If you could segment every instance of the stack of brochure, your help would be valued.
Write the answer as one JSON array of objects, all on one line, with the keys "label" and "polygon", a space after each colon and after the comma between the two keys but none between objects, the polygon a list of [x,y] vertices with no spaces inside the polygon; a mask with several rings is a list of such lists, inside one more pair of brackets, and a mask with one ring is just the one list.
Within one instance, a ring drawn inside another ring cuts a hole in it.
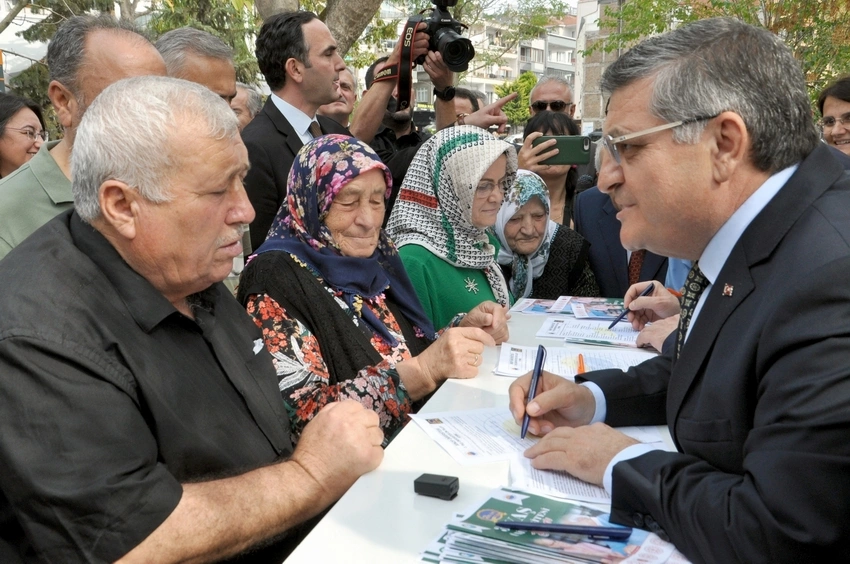
[{"label": "stack of brochure", "polygon": [[504,563],[509,564],[590,563],[639,561],[644,564],[672,564],[686,561],[672,544],[663,541],[651,533],[634,528],[627,541],[593,540],[586,536],[524,531],[512,531],[496,526],[499,521],[506,520],[530,523],[552,523],[610,527],[617,527],[608,522],[606,514],[600,510],[574,502],[555,500],[545,497],[502,488],[491,492],[487,499],[471,508],[466,514],[457,516],[421,555],[422,561],[436,563]]},{"label": "stack of brochure", "polygon": [[571,315],[578,319],[613,320],[624,311],[623,299],[617,298],[591,297],[562,296],[555,300],[550,300],[526,298],[519,301],[511,308],[511,312],[529,314],[544,314],[548,315],[559,314]]}]

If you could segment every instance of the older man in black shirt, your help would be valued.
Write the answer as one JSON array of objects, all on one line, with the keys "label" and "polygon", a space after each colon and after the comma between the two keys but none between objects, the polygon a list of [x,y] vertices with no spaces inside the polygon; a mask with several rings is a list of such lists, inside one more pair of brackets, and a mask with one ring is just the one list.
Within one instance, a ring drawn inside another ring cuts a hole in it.
[{"label": "older man in black shirt", "polygon": [[176,79],[149,77],[122,81],[106,89],[90,106],[79,129],[73,157],[75,210],[56,217],[7,256],[0,266],[0,411],[0,555],[4,558],[58,562],[219,560],[263,544],[263,548],[249,554],[251,561],[281,561],[293,541],[284,532],[319,513],[343,493],[359,475],[376,467],[383,455],[377,415],[354,402],[331,404],[308,425],[294,451],[270,356],[258,330],[220,282],[229,273],[233,256],[241,252],[241,225],[251,222],[253,212],[241,184],[249,163],[233,113],[220,98],[203,87]]}]

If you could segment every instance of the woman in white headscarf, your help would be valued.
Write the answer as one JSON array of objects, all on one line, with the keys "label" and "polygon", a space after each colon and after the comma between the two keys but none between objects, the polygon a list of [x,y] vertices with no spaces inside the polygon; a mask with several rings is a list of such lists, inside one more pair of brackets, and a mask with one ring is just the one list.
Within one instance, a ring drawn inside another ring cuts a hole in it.
[{"label": "woman in white headscarf", "polygon": [[593,297],[599,295],[599,289],[588,261],[589,243],[580,235],[567,226],[558,224],[550,219],[550,203],[548,191],[544,180],[535,173],[525,170],[520,170],[498,214],[495,231],[501,245],[497,260],[504,268],[506,276],[510,279],[510,288],[516,299],[525,298],[555,299],[564,295]]},{"label": "woman in white headscarf", "polygon": [[425,311],[435,326],[443,326],[458,313],[468,311],[483,301],[491,300],[508,307],[512,300],[503,274],[495,259],[498,243],[491,229],[495,222],[506,191],[513,181],[518,166],[514,146],[475,126],[459,126],[441,130],[424,144],[416,154],[404,179],[386,230],[396,244],[405,267]]}]

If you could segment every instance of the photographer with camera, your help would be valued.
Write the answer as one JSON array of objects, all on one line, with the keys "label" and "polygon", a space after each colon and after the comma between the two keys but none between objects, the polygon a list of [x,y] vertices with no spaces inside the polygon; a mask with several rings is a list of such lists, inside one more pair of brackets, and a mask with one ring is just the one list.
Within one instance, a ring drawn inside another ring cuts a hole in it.
[{"label": "photographer with camera", "polygon": [[[367,71],[366,87],[350,126],[352,135],[371,145],[391,171],[393,178],[393,190],[387,206],[386,218],[388,218],[402,181],[415,154],[426,138],[415,133],[412,127],[412,102],[409,108],[399,108],[398,95],[399,90],[398,77],[405,37],[404,31],[395,48],[385,61],[379,62]],[[442,129],[457,123],[477,126],[486,129],[494,125],[502,129],[507,122],[507,118],[502,110],[504,104],[515,98],[517,94],[511,94],[471,114],[458,116],[454,106],[454,74],[444,60],[444,55],[426,31],[429,27],[429,22],[417,22],[410,38],[410,52],[405,59],[411,67],[409,75],[415,62],[420,61],[433,84],[436,99],[434,105],[437,129]],[[454,42],[448,42],[448,53],[456,58],[452,60],[458,64],[461,50],[456,36]],[[450,35],[444,33],[440,36],[445,50]],[[410,111],[410,122],[402,123],[403,112]],[[468,50],[461,53],[474,53],[470,45]]]}]

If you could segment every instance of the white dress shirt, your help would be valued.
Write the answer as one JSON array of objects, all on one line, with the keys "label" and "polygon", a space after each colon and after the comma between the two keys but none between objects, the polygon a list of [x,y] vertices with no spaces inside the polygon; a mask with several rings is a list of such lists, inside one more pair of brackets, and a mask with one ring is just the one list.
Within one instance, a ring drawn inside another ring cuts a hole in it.
[{"label": "white dress shirt", "polygon": [[273,103],[290,124],[293,128],[301,140],[305,144],[313,139],[313,137],[309,130],[310,124],[314,122],[318,123],[315,117],[311,117],[273,93],[272,92],[271,97]]}]

